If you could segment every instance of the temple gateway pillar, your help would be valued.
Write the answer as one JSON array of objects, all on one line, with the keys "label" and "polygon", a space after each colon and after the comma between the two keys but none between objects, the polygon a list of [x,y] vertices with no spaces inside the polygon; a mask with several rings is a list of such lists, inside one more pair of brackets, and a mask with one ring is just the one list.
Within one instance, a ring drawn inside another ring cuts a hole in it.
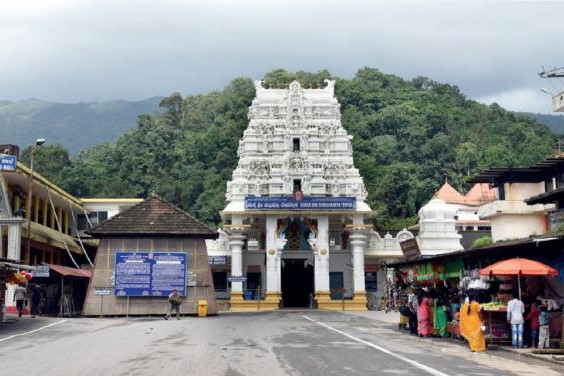
[{"label": "temple gateway pillar", "polygon": [[329,234],[329,220],[327,216],[321,216],[317,218],[318,224],[318,237],[315,246],[312,246],[315,261],[314,266],[315,270],[314,274],[315,282],[315,299],[318,305],[324,306],[322,304],[331,300],[329,278],[329,240],[328,242]]},{"label": "temple gateway pillar", "polygon": [[277,305],[280,303],[281,297],[281,253],[287,241],[284,237],[277,237],[276,232],[277,222],[277,218],[269,216],[266,219],[266,256],[267,288],[265,296],[266,303]]},{"label": "temple gateway pillar", "polygon": [[[245,236],[242,228],[231,228],[228,232],[229,245],[232,257],[231,264],[231,277],[243,277],[243,271],[242,250],[245,243]],[[230,301],[234,302],[243,301],[243,282],[234,280],[231,283],[231,290]]]},{"label": "temple gateway pillar", "polygon": [[365,287],[364,260],[364,249],[367,243],[367,235],[364,227],[353,227],[350,232],[351,233],[349,239],[350,240],[353,263],[353,304],[355,310],[367,310],[366,306],[367,302]]}]

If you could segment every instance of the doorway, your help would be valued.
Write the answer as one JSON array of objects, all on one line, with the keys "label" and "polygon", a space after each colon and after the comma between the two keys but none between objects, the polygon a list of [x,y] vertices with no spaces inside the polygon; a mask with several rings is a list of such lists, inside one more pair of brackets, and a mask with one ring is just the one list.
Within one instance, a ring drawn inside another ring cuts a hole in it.
[{"label": "doorway", "polygon": [[283,308],[296,307],[310,307],[311,298],[314,291],[314,269],[312,265],[306,265],[306,259],[286,259],[282,268],[281,276]]}]

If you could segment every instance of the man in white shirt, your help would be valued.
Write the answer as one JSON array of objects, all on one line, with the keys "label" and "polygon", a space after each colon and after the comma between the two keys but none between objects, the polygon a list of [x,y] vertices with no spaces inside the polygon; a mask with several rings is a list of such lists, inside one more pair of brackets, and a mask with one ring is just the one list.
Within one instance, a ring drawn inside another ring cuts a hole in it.
[{"label": "man in white shirt", "polygon": [[508,302],[507,311],[507,321],[511,324],[512,332],[512,344],[514,348],[521,348],[523,344],[523,333],[524,319],[523,315],[524,311],[524,305],[522,301],[518,298],[518,294],[515,292],[513,292],[513,299]]},{"label": "man in white shirt", "polygon": [[23,284],[19,284],[16,288],[14,292],[14,300],[16,303],[16,307],[18,312],[18,316],[21,317],[23,313],[25,305],[25,300],[27,297],[27,291]]}]

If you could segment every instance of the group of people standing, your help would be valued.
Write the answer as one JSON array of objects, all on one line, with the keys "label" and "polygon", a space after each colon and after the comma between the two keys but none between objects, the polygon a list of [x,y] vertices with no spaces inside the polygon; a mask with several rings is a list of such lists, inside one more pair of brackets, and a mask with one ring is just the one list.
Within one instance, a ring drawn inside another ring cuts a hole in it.
[{"label": "group of people standing", "polygon": [[[438,336],[443,337],[447,335],[447,328],[448,316],[453,314],[448,303],[447,297],[443,291],[438,291],[434,289],[427,291],[420,289],[415,291],[409,287],[408,292],[407,307],[410,311],[404,310],[403,314],[407,313],[409,316],[409,323],[410,333],[421,337]],[[470,347],[472,351],[484,351],[486,347],[480,307],[477,294],[470,294],[466,302],[460,309],[460,331],[462,336],[468,340]]]},{"label": "group of people standing", "polygon": [[[525,314],[525,304],[521,301],[517,292],[513,292],[513,299],[508,302],[507,309],[507,321],[511,328],[512,347],[517,348],[522,348],[524,344],[524,331],[525,323],[528,322],[528,337],[530,347],[549,348],[549,327],[547,307],[543,305],[539,305],[535,302],[531,303],[527,314]],[[478,299],[478,294],[474,292],[470,292],[465,303],[461,308],[459,318],[461,335],[468,340],[471,351],[484,351],[486,348],[485,335],[486,328],[482,316],[482,311]]]},{"label": "group of people standing", "polygon": [[427,337],[432,335],[443,336],[447,335],[448,310],[446,297],[443,291],[432,289],[428,291],[422,289],[416,290],[410,287],[408,290],[408,294],[406,307],[409,308],[405,312],[409,318],[409,325],[410,333],[414,335],[418,335],[422,337]]},{"label": "group of people standing", "polygon": [[[432,288],[427,290],[421,289],[416,290],[409,286],[407,290],[407,303],[400,309],[400,313],[409,318],[409,328],[411,334],[423,337],[434,336],[446,336],[449,317],[455,314],[451,309],[446,291]],[[507,320],[511,327],[513,348],[521,348],[524,344],[524,328],[527,326],[526,337],[529,341],[528,345],[540,348],[549,348],[549,338],[548,313],[546,307],[535,302],[531,303],[528,311],[516,292],[507,307]],[[477,291],[469,291],[464,303],[460,308],[459,315],[460,334],[467,340],[472,351],[485,351],[486,347],[484,321]]]},{"label": "group of people standing", "polygon": [[[525,314],[526,310],[524,302],[520,300],[518,294],[514,292],[513,299],[508,302],[507,311],[507,321],[511,324],[512,344],[513,348],[522,348],[524,345],[524,334],[527,334],[527,341],[526,345],[535,348],[537,347],[541,349],[545,348],[549,348],[549,318],[546,306],[532,301],[527,314]],[[524,333],[526,322],[528,333]]]}]

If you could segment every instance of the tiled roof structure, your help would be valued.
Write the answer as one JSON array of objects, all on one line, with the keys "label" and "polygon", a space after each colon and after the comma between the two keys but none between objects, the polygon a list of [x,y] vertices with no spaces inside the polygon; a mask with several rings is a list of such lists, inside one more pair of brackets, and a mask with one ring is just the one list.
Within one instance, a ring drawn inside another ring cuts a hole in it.
[{"label": "tiled roof structure", "polygon": [[446,181],[443,186],[436,192],[434,197],[441,199],[446,203],[455,204],[463,204],[473,206],[480,206],[495,200],[495,193],[494,189],[490,188],[489,184],[483,183],[476,183],[465,196],[460,193]]},{"label": "tiled roof structure", "polygon": [[156,196],[153,196],[140,203],[120,213],[92,228],[87,233],[95,237],[111,235],[158,235],[197,236],[203,238],[217,238],[218,233],[207,226],[189,214],[180,209],[174,205]]},{"label": "tiled roof structure", "polygon": [[443,186],[436,192],[434,197],[442,200],[446,203],[465,203],[466,200],[464,196],[461,194],[446,181]]},{"label": "tiled roof structure", "polygon": [[493,201],[495,200],[495,192],[493,188],[490,188],[489,184],[483,183],[476,183],[470,190],[466,195],[467,204],[479,206]]}]

